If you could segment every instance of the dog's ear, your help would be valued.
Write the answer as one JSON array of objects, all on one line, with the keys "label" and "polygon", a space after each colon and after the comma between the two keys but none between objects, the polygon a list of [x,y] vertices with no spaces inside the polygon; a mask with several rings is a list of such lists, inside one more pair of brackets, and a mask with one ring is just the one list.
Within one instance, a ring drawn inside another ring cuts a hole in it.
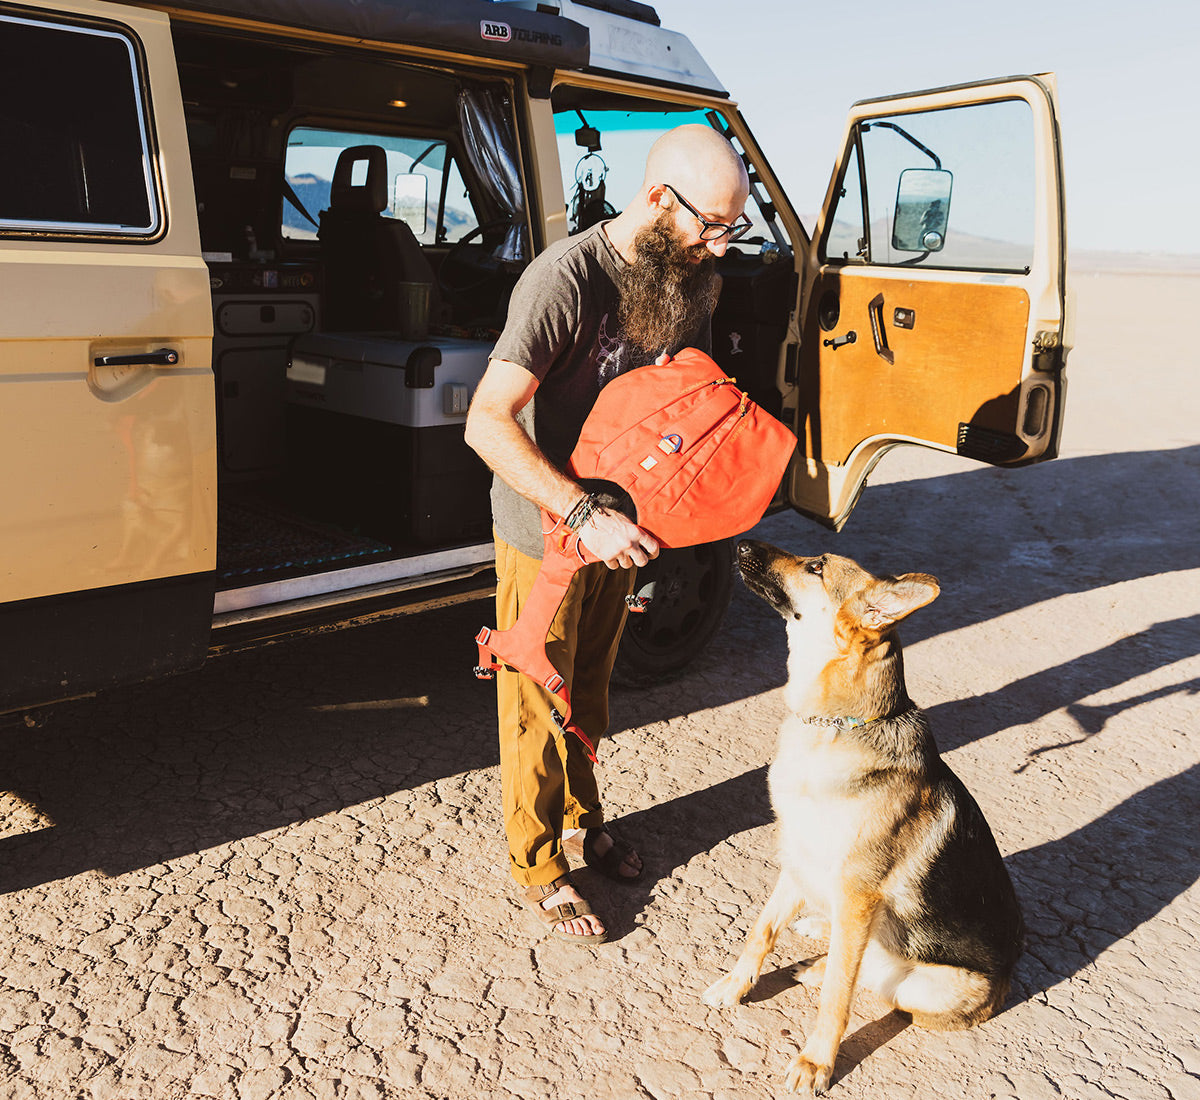
[{"label": "dog's ear", "polygon": [[879,580],[864,593],[865,610],[860,620],[862,626],[875,630],[883,630],[899,621],[917,609],[933,601],[939,594],[940,588],[936,579],[928,574],[910,573],[893,579]]}]

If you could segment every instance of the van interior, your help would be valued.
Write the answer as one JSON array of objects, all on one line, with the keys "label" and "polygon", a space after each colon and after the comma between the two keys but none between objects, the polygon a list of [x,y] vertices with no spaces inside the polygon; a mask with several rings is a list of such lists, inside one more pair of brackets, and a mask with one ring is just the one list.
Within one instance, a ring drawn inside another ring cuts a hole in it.
[{"label": "van interior", "polygon": [[[251,615],[319,592],[428,583],[429,576],[479,574],[490,568],[490,474],[462,441],[467,404],[504,320],[511,289],[540,241],[531,237],[525,210],[538,201],[521,182],[528,138],[517,130],[510,86],[491,73],[281,41],[275,44],[177,22],[174,34],[191,149],[202,244],[212,289],[219,464],[218,615]],[[552,94],[571,233],[614,213],[639,183],[646,150],[658,134],[681,121],[724,122],[688,106],[559,84]],[[719,269],[725,283],[713,326],[713,356],[761,405],[778,414],[777,364],[795,291],[790,249],[758,184],[754,186],[751,232],[728,249]]]}]

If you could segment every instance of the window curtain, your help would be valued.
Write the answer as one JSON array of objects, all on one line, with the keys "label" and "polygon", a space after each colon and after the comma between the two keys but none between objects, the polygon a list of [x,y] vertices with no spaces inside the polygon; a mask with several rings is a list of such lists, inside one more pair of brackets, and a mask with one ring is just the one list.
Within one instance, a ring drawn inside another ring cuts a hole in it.
[{"label": "window curtain", "polygon": [[502,262],[523,263],[528,257],[528,230],[525,221],[525,204],[510,100],[506,90],[494,88],[470,88],[459,91],[458,112],[468,158],[492,201],[512,220],[504,240],[494,254]]}]

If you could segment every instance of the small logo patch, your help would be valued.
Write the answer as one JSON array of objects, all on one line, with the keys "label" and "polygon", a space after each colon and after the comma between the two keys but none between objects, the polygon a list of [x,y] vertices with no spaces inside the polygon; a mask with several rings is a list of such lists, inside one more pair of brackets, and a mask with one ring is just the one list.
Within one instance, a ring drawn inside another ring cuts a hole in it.
[{"label": "small logo patch", "polygon": [[481,39],[492,41],[507,42],[512,39],[512,30],[510,25],[506,23],[483,20],[480,24]]},{"label": "small logo patch", "polygon": [[644,470],[648,471],[652,469],[657,465],[658,461],[654,456],[648,456],[639,464]]}]

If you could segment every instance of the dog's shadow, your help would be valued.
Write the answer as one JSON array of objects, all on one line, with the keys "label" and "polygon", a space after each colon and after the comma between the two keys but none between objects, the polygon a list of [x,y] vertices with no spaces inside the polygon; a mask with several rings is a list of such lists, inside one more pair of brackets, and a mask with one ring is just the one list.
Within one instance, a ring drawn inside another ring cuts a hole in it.
[{"label": "dog's shadow", "polygon": [[903,1013],[892,1011],[864,1025],[844,1038],[839,1049],[835,1064],[834,1083],[842,1081],[869,1057],[885,1046],[911,1025],[911,1018]]},{"label": "dog's shadow", "polygon": [[[863,1062],[889,1043],[912,1024],[911,1018],[906,1013],[891,1011],[865,1024],[843,1038],[836,1056],[834,1082],[843,1080]],[[751,1005],[770,1001],[801,984],[797,976],[797,967],[803,963],[802,959],[794,963],[763,973],[743,1000],[742,1004]],[[781,1033],[803,1046],[803,1034],[793,1035],[788,1028]],[[819,988],[813,987],[811,991],[814,1012]]]},{"label": "dog's shadow", "polygon": [[[842,1081],[854,1071],[859,1065],[888,1044],[911,1025],[911,1018],[903,1012],[891,1011],[865,1024],[844,1037],[838,1049],[835,1063],[834,1082]],[[801,984],[796,975],[797,964],[789,964],[761,975],[742,1003],[748,1005],[767,1002]],[[803,1034],[793,1035],[787,1028],[781,1033],[803,1046]],[[815,987],[811,989],[814,1011],[818,991]]]},{"label": "dog's shadow", "polygon": [[796,970],[802,959],[796,962],[761,974],[758,980],[743,999],[742,1004],[755,1004],[769,1001],[783,993],[801,984],[796,975]]}]

